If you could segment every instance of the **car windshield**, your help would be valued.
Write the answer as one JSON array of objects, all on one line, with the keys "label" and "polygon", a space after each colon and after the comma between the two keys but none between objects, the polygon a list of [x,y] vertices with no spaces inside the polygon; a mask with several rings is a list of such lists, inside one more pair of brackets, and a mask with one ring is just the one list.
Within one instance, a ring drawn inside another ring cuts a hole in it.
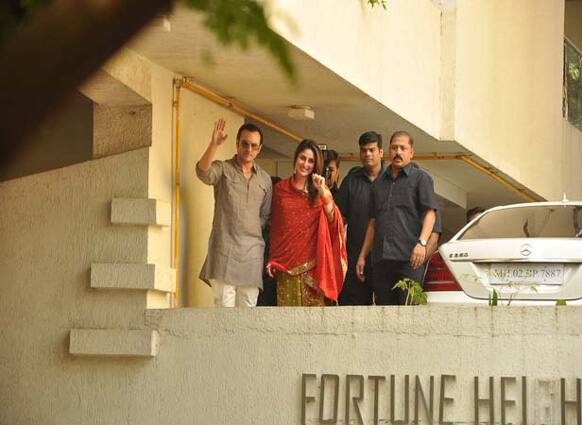
[{"label": "car windshield", "polygon": [[553,205],[551,206],[539,206],[508,208],[485,213],[472,224],[458,239],[462,240],[473,239],[516,238],[553,238],[560,237],[565,238],[582,237],[582,206],[563,206]]}]

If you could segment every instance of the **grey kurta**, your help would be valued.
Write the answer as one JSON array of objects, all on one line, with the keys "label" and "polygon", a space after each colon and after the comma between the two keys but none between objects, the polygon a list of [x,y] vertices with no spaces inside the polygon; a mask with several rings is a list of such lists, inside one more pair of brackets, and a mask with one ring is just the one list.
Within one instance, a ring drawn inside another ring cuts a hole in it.
[{"label": "grey kurta", "polygon": [[200,278],[210,285],[210,279],[216,279],[235,286],[252,286],[262,288],[262,274],[265,244],[261,230],[270,218],[272,187],[270,176],[256,164],[253,167],[253,173],[249,179],[245,178],[242,170],[236,161],[236,156],[226,161],[214,161],[207,172],[203,172],[196,166],[197,176],[203,183],[214,186],[214,196],[215,200],[213,226],[209,241],[207,257],[200,273]]}]

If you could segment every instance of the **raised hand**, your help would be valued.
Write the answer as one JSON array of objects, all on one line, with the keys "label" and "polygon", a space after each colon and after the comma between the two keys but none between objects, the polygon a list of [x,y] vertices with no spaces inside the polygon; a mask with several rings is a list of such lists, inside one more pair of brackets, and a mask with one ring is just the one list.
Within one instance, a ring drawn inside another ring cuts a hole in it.
[{"label": "raised hand", "polygon": [[323,197],[323,194],[327,188],[325,181],[325,177],[315,173],[313,174],[312,175],[313,183],[315,187]]},{"label": "raised hand", "polygon": [[220,118],[215,124],[214,129],[212,134],[211,143],[217,146],[219,146],[225,142],[228,137],[228,135],[225,131],[225,127],[226,123],[224,119]]}]

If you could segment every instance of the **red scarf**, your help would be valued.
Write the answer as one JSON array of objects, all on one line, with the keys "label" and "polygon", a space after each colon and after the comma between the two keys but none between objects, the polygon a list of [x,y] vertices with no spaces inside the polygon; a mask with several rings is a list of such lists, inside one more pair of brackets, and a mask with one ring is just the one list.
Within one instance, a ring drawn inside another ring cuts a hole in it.
[{"label": "red scarf", "polygon": [[319,197],[313,206],[309,202],[308,195],[296,189],[293,184],[293,178],[289,177],[276,185],[273,192],[269,263],[278,270],[287,273],[298,274],[305,271],[303,266],[309,269],[308,273],[315,281],[325,296],[330,299],[336,301],[342,288],[347,268],[347,254],[345,244],[344,226],[341,214],[337,206],[333,203],[334,211],[334,220],[330,223],[327,218],[321,201]]}]

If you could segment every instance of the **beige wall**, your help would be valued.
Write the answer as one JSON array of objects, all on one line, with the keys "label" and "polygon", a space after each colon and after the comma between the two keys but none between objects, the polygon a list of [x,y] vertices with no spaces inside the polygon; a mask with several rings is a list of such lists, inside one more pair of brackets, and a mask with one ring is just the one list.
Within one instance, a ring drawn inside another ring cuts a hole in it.
[{"label": "beige wall", "polygon": [[[160,332],[160,352],[155,359],[110,359],[73,357],[66,352],[69,304],[54,304],[52,310],[34,308],[54,300],[55,293],[41,293],[30,288],[28,293],[36,296],[21,321],[6,313],[14,299],[0,298],[2,320],[0,376],[0,424],[84,424],[82,425],[161,424],[189,425],[193,424],[284,425],[301,423],[301,374],[338,374],[341,378],[339,394],[339,423],[343,424],[347,374],[363,375],[366,381],[362,411],[366,424],[372,424],[373,388],[367,377],[371,375],[385,376],[387,381],[380,384],[379,418],[389,418],[390,375],[396,375],[397,418],[402,418],[403,377],[410,374],[410,414],[413,419],[414,377],[418,374],[426,394],[430,375],[435,377],[435,404],[439,399],[441,374],[456,375],[456,381],[446,383],[446,394],[455,400],[446,406],[446,419],[465,424],[474,423],[473,378],[479,376],[481,397],[486,398],[488,377],[494,377],[495,402],[500,403],[500,377],[528,377],[528,423],[560,423],[559,378],[567,379],[567,399],[575,399],[575,379],[582,376],[582,366],[579,360],[582,347],[582,311],[576,307],[443,307],[435,306],[413,307],[205,309],[184,309],[146,312],[146,326]],[[307,393],[317,398],[307,409],[309,424],[316,424],[319,396],[318,382],[309,381]],[[507,422],[520,423],[521,401],[514,406],[507,404]],[[521,387],[509,382],[506,393],[508,399],[521,399]],[[575,408],[568,407],[567,424],[574,423]],[[17,286],[3,282],[4,290],[16,291]],[[496,423],[500,423],[500,408],[495,404]],[[484,411],[481,421],[489,421]],[[351,393],[358,395],[355,384]]]},{"label": "beige wall", "polygon": [[441,10],[429,0],[389,1],[387,12],[380,7],[372,8],[364,1],[348,1],[339,3],[332,0],[313,1],[307,0],[272,0],[274,27],[288,40],[340,76],[426,132],[438,138],[441,130],[440,96],[441,48]]},{"label": "beige wall", "polygon": [[[151,102],[151,145],[149,149],[149,155],[147,185],[147,198],[173,203],[174,177],[174,166],[173,162],[174,148],[174,115],[173,107],[174,85],[173,81],[174,75],[171,71],[159,66],[129,49],[124,48],[107,63],[103,67],[104,71],[145,100]],[[148,247],[147,258],[148,262],[167,267],[173,266],[172,232],[170,227],[149,227],[148,232]]]},{"label": "beige wall", "polygon": [[560,199],[563,182],[558,178],[549,178],[539,167],[552,157],[551,167],[568,167],[573,158],[565,159],[559,142],[562,132],[561,104],[563,55],[564,3],[560,1],[530,0],[505,1],[497,0],[484,2],[457,1],[456,72],[456,115],[455,135],[458,142],[530,189],[549,199]]},{"label": "beige wall", "polygon": [[206,149],[212,133],[214,122],[222,117],[226,120],[227,126],[226,130],[229,136],[225,144],[220,148],[216,159],[229,159],[236,153],[236,134],[238,129],[244,122],[243,117],[219,106],[182,88],[180,105],[181,137],[181,233],[181,275],[184,287],[183,305],[205,307],[214,305],[211,288],[201,281],[198,276],[208,251],[208,240],[211,232],[214,206],[213,188],[202,183],[195,175],[195,165]]},{"label": "beige wall", "polygon": [[[152,145],[151,144],[152,135],[152,108],[150,104],[134,105],[101,104],[95,101],[93,112],[93,158],[97,158],[105,156],[112,155]],[[114,93],[111,97],[115,97]]]},{"label": "beige wall", "polygon": [[[174,187],[173,145],[173,101],[174,91],[173,82],[174,74],[162,67],[151,64],[152,136],[152,144],[150,150],[150,158],[148,172],[148,197],[172,203]],[[150,227],[148,231],[149,237],[148,258],[149,262],[173,267],[172,231],[170,227]]]},{"label": "beige wall", "polygon": [[257,162],[261,168],[262,167],[270,176],[277,176],[277,168],[276,161],[271,159],[261,159],[260,154],[258,158],[257,157]]}]

